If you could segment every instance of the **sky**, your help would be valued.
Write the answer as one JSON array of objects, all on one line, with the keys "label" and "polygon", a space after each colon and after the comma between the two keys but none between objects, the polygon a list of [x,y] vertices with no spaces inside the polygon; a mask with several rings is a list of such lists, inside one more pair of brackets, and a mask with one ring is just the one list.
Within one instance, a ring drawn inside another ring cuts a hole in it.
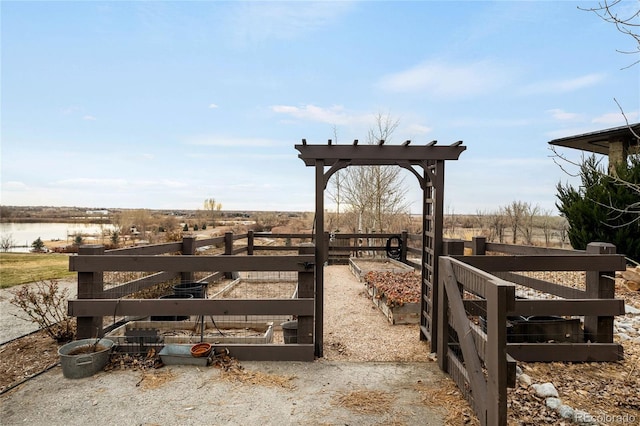
[{"label": "sky", "polygon": [[[635,48],[632,39],[584,8],[598,6],[594,1],[253,1],[79,1],[57,2],[1,1],[0,6],[1,32],[0,201],[2,205],[80,206],[95,208],[204,209],[204,199],[214,198],[226,210],[314,211],[315,168],[305,166],[294,147],[303,137],[311,144],[364,142],[378,114],[400,122],[388,144],[398,144],[408,139],[416,146],[435,140],[443,146],[462,140],[467,148],[457,161],[446,162],[444,203],[447,214],[491,212],[518,200],[554,214],[558,182],[576,185],[580,182],[557,165],[548,144],[551,139],[625,125],[622,109],[631,123],[640,121],[640,65],[628,67],[637,59],[621,52]],[[421,213],[421,191],[414,176],[403,170],[411,211]],[[620,14],[639,10],[639,0],[623,0]],[[560,153],[579,160],[581,152],[559,148]],[[334,207],[325,193],[327,209]]]}]

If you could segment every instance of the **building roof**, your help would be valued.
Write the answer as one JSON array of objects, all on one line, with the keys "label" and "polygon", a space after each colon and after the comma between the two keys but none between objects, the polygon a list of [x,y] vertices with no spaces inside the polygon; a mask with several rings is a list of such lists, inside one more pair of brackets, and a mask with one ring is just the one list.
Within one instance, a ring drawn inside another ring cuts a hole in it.
[{"label": "building roof", "polygon": [[555,139],[548,142],[551,145],[566,147],[605,155],[609,155],[609,143],[613,141],[619,141],[625,139],[629,141],[629,148],[633,148],[638,149],[639,143],[638,139],[633,133],[634,131],[636,135],[640,134],[640,123],[627,125],[588,133],[567,137]]}]

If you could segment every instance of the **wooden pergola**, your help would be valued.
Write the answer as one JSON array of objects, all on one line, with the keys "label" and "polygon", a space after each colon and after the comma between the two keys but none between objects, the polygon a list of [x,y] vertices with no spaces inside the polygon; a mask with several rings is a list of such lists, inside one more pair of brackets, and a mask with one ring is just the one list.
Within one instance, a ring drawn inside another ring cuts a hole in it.
[{"label": "wooden pergola", "polygon": [[411,172],[417,179],[423,191],[422,236],[422,294],[421,301],[420,338],[430,342],[432,352],[436,352],[437,332],[436,324],[438,293],[438,258],[442,251],[444,172],[446,160],[456,160],[466,148],[461,141],[448,145],[439,145],[434,141],[422,146],[411,145],[411,141],[407,140],[401,145],[385,145],[383,139],[374,145],[358,145],[358,139],[350,145],[333,145],[330,139],[326,145],[310,145],[302,138],[302,143],[294,146],[300,152],[299,156],[307,166],[315,166],[316,196],[315,209],[315,263],[316,267],[315,286],[316,307],[314,332],[315,336],[315,356],[323,357],[323,342],[324,264],[328,257],[328,249],[324,240],[324,191],[331,176],[339,170],[351,166],[399,166]]}]

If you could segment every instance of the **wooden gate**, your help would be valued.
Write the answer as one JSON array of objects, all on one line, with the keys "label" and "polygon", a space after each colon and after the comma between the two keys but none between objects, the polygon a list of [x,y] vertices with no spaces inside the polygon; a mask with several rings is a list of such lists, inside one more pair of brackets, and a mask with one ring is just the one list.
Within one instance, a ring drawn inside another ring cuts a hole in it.
[{"label": "wooden gate", "polygon": [[[421,338],[429,340],[433,352],[436,347],[436,328],[437,308],[435,302],[437,298],[438,261],[442,248],[442,238],[444,179],[444,160],[457,160],[459,156],[466,148],[461,141],[445,146],[439,146],[435,140],[423,146],[411,146],[409,139],[401,145],[384,145],[384,140],[379,141],[377,145],[359,145],[356,139],[352,145],[332,145],[331,140],[325,145],[308,145],[306,139],[302,139],[302,143],[295,146],[306,166],[314,166],[316,173],[316,210],[315,214],[316,272],[316,356],[322,357],[323,333],[323,283],[324,275],[322,266],[328,260],[328,249],[324,234],[324,191],[331,176],[340,169],[350,166],[399,166],[411,172],[418,180],[423,191],[423,240],[422,281]],[[415,167],[422,168],[421,173]],[[325,166],[330,168],[325,172]]]}]

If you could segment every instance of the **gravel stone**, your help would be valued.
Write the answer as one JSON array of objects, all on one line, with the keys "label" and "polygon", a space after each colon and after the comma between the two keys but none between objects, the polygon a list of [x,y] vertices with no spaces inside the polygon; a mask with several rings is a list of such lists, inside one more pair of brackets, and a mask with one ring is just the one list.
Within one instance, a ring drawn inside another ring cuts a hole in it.
[{"label": "gravel stone", "polygon": [[553,397],[558,398],[559,395],[557,390],[552,383],[549,382],[541,384],[533,384],[532,386],[537,396],[542,398]]}]

